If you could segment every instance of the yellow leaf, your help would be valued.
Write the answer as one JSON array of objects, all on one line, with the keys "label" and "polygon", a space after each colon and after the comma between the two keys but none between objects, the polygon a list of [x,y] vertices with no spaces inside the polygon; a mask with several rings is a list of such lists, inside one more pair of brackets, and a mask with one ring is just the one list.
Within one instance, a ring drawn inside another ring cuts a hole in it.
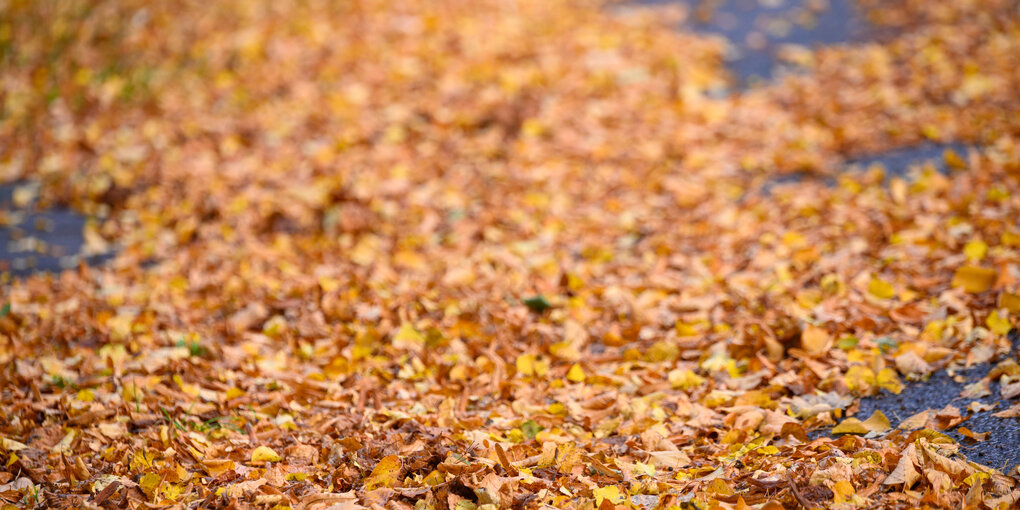
[{"label": "yellow leaf", "polygon": [[517,357],[516,362],[516,367],[519,374],[526,376],[536,376],[541,377],[548,373],[549,367],[548,361],[537,357],[532,354],[525,354]]},{"label": "yellow leaf", "polygon": [[859,365],[852,365],[847,371],[844,377],[846,384],[851,391],[865,391],[870,389],[876,382],[874,373],[870,368]]},{"label": "yellow leaf", "polygon": [[27,448],[27,445],[18,441],[0,437],[0,447],[6,450],[11,451],[19,451]]},{"label": "yellow leaf", "polygon": [[717,389],[711,391],[702,398],[702,404],[710,408],[718,407],[726,404],[733,400],[733,396],[732,392]]},{"label": "yellow leaf", "polygon": [[540,136],[545,132],[545,128],[539,120],[532,118],[524,120],[521,129],[522,134],[527,138],[532,138]]},{"label": "yellow leaf", "polygon": [[728,485],[726,481],[721,478],[714,478],[705,488],[705,492],[714,493],[719,495],[728,496],[733,494],[732,488]]},{"label": "yellow leaf", "polygon": [[122,397],[125,401],[132,402],[132,401],[139,402],[144,399],[144,392],[135,382],[129,381],[124,384],[121,393]]},{"label": "yellow leaf", "polygon": [[253,463],[262,462],[277,462],[283,459],[272,449],[265,446],[259,446],[251,453],[251,460]]},{"label": "yellow leaf", "polygon": [[831,338],[829,334],[825,329],[811,325],[808,325],[802,333],[801,343],[803,349],[813,356],[817,356],[827,351],[831,345]]},{"label": "yellow leaf", "polygon": [[832,434],[866,434],[871,432],[880,433],[888,431],[891,427],[889,420],[881,411],[875,411],[868,419],[863,422],[856,418],[848,418],[832,429]]},{"label": "yellow leaf", "polygon": [[689,369],[676,369],[669,372],[668,376],[668,380],[673,388],[678,389],[688,389],[699,386],[706,381],[705,379],[699,376]]},{"label": "yellow leaf", "polygon": [[137,450],[134,454],[129,464],[130,469],[137,470],[147,469],[151,468],[155,459],[155,454],[150,450]]},{"label": "yellow leaf", "polygon": [[649,347],[645,355],[646,359],[651,362],[658,362],[675,360],[679,355],[679,348],[673,343],[663,340],[659,340]]},{"label": "yellow leaf", "polygon": [[76,399],[83,402],[92,402],[95,398],[95,394],[89,389],[82,389],[76,394]]},{"label": "yellow leaf", "polygon": [[575,345],[569,341],[564,341],[551,344],[549,347],[550,354],[564,360],[571,361],[576,361],[581,359],[582,355]]},{"label": "yellow leaf", "polygon": [[164,497],[172,501],[176,501],[181,495],[183,495],[186,487],[181,484],[168,483],[163,486],[161,493]]},{"label": "yellow leaf", "polygon": [[292,415],[288,414],[281,414],[276,417],[274,421],[277,426],[283,429],[290,430],[298,430],[297,426]]},{"label": "yellow leaf", "polygon": [[230,400],[245,395],[246,392],[236,387],[231,387],[225,392],[224,396],[225,400]]},{"label": "yellow leaf", "polygon": [[964,169],[968,166],[961,156],[951,149],[946,149],[944,152],[944,160],[947,165],[951,168],[959,170],[960,169]]},{"label": "yellow leaf", "polygon": [[138,486],[148,497],[152,498],[156,490],[162,481],[162,479],[158,474],[152,473],[147,473],[139,479]]},{"label": "yellow leaf", "polygon": [[898,395],[903,390],[904,386],[893,369],[889,368],[884,368],[876,376],[876,385]]},{"label": "yellow leaf", "polygon": [[196,386],[191,384],[185,383],[182,378],[178,374],[174,374],[172,379],[178,386],[182,392],[188,395],[193,397],[197,397],[200,393],[200,389]]},{"label": "yellow leaf", "polygon": [[624,495],[620,493],[618,486],[608,486],[594,489],[593,494],[596,499],[596,506],[600,507],[603,501],[608,501],[614,504],[621,504],[624,500]]},{"label": "yellow leaf", "polygon": [[869,431],[879,433],[885,432],[891,429],[891,424],[888,418],[880,410],[876,410],[868,419],[863,422],[863,424]]},{"label": "yellow leaf", "polygon": [[972,240],[966,244],[963,251],[966,257],[973,262],[977,262],[983,259],[987,253],[988,247],[984,241],[980,240]]},{"label": "yellow leaf", "polygon": [[638,475],[645,475],[651,477],[655,477],[656,473],[656,469],[654,465],[646,464],[640,461],[636,461],[633,468],[633,472]]},{"label": "yellow leaf", "polygon": [[209,475],[214,478],[227,471],[234,470],[235,466],[234,461],[227,459],[207,459],[202,462],[202,466]]},{"label": "yellow leaf", "polygon": [[892,299],[895,295],[895,290],[892,284],[873,276],[868,285],[868,292],[875,297],[882,299]]},{"label": "yellow leaf", "polygon": [[66,455],[71,454],[71,447],[78,433],[77,430],[71,429],[62,439],[62,440],[51,448],[51,452],[56,453],[62,453]]},{"label": "yellow leaf", "polygon": [[832,488],[835,498],[834,503],[848,502],[851,497],[855,493],[853,485],[848,481],[844,480],[840,480],[834,484]]},{"label": "yellow leaf", "polygon": [[677,321],[675,325],[675,329],[678,336],[683,337],[695,336],[698,335],[698,331],[690,324],[686,323],[682,321]]},{"label": "yellow leaf", "polygon": [[1020,295],[1008,292],[1005,292],[1000,296],[999,305],[1012,313],[1020,313]]},{"label": "yellow leaf", "polygon": [[341,283],[339,279],[324,276],[319,278],[318,282],[320,286],[324,292],[329,293],[339,289]]},{"label": "yellow leaf", "polygon": [[999,273],[993,269],[967,265],[957,269],[952,280],[952,286],[957,287],[962,287],[966,291],[970,293],[979,293],[984,292],[992,288],[995,283]]},{"label": "yellow leaf", "polygon": [[401,327],[392,339],[392,346],[415,352],[422,352],[426,342],[424,336],[420,333],[409,323],[403,323]]},{"label": "yellow leaf", "polygon": [[373,470],[371,474],[364,482],[364,487],[367,492],[378,487],[389,487],[395,485],[398,481],[401,468],[401,461],[396,455],[389,455],[380,460]]},{"label": "yellow leaf", "polygon": [[866,434],[869,432],[866,426],[858,418],[847,418],[832,429],[832,434]]},{"label": "yellow leaf", "polygon": [[577,383],[584,382],[586,378],[586,375],[583,369],[580,365],[575,363],[569,370],[566,377],[569,381]]},{"label": "yellow leaf", "polygon": [[288,327],[286,320],[282,315],[275,315],[263,325],[263,334],[271,338],[277,338],[287,331]]},{"label": "yellow leaf", "polygon": [[1004,335],[1008,333],[1012,328],[1007,314],[1000,315],[998,310],[991,313],[986,320],[986,324],[991,331],[997,334]]}]

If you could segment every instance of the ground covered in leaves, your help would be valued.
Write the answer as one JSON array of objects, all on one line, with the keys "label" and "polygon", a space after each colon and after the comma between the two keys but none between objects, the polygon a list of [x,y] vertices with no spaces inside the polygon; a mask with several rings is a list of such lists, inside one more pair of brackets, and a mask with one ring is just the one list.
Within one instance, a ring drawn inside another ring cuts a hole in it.
[{"label": "ground covered in leaves", "polygon": [[[1012,405],[994,410],[997,420],[1020,418],[1020,368],[1010,337],[1020,313],[1020,86],[1020,22],[1014,1],[944,1],[861,1],[865,13],[890,34],[876,42],[828,49],[786,48],[785,55],[801,72],[729,97],[720,40],[669,29],[683,11],[581,0],[233,1],[9,1],[0,3],[0,179],[30,179],[41,203],[68,205],[92,217],[83,234],[93,252],[119,248],[109,265],[54,274],[4,278],[0,314],[0,499],[16,507],[425,508],[1013,508],[1020,497],[1015,466],[981,466],[945,430],[953,427],[969,441],[997,440],[966,422],[993,389]],[[962,401],[899,419],[858,412],[861,396],[899,392],[912,380],[984,365],[988,375],[965,389]],[[875,168],[836,176],[844,160],[925,142],[959,143],[979,149],[944,153],[947,173],[921,166],[902,178]],[[779,175],[819,175],[769,186]]]}]

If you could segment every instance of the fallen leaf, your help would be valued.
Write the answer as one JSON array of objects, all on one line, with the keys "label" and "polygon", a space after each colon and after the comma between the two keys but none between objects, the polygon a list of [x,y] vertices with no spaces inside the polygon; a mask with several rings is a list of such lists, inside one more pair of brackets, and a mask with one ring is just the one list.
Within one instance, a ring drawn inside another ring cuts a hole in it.
[{"label": "fallen leaf", "polygon": [[903,489],[909,489],[921,476],[916,468],[917,462],[919,459],[916,448],[912,442],[901,454],[899,460],[895,468],[885,479],[882,483],[885,485],[892,485],[903,484]]},{"label": "fallen leaf", "polygon": [[271,448],[264,446],[259,446],[252,451],[251,460],[254,463],[277,462],[283,459]]},{"label": "fallen leaf", "polygon": [[904,430],[908,430],[924,428],[928,422],[929,419],[932,414],[932,410],[924,410],[902,421],[897,428]]},{"label": "fallen leaf", "polygon": [[806,327],[802,333],[801,340],[803,349],[813,356],[818,356],[826,352],[831,347],[832,339],[828,332],[825,329],[811,325]]},{"label": "fallen leaf", "polygon": [[1016,404],[1011,407],[997,413],[994,413],[993,416],[1000,418],[1020,418],[1020,404]]},{"label": "fallen leaf", "polygon": [[993,269],[975,266],[965,265],[956,270],[952,280],[953,287],[961,287],[969,293],[980,293],[990,290],[998,277],[998,272]]},{"label": "fallen leaf", "polygon": [[397,485],[402,467],[400,459],[396,455],[391,455],[382,458],[375,467],[370,475],[365,479],[364,484],[365,490],[371,490],[380,487],[391,487]]}]

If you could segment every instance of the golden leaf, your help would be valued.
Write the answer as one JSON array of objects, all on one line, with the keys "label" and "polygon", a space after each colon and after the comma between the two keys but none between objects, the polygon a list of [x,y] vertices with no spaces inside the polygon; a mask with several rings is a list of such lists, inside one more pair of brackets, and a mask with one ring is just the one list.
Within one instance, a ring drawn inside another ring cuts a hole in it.
[{"label": "golden leaf", "polygon": [[813,356],[818,356],[826,352],[831,347],[832,339],[828,332],[824,329],[813,325],[809,325],[804,330],[801,337],[801,344],[803,349]]},{"label": "golden leaf", "polygon": [[614,485],[596,488],[592,491],[595,498],[597,507],[601,507],[604,500],[614,504],[619,504],[623,502],[625,497],[620,491],[618,487]]},{"label": "golden leaf", "polygon": [[987,253],[988,247],[984,241],[978,239],[970,241],[966,244],[963,251],[966,257],[973,262],[977,262],[983,259]]},{"label": "golden leaf", "polygon": [[966,291],[970,293],[979,293],[984,292],[992,288],[998,277],[998,271],[993,269],[969,265],[965,265],[955,271],[952,281],[952,286],[957,287],[961,287]]},{"label": "golden leaf", "polygon": [[580,365],[575,363],[569,370],[566,376],[569,381],[577,383],[584,382],[586,378],[586,375],[583,369]]},{"label": "golden leaf", "polygon": [[396,485],[398,481],[402,465],[400,459],[394,455],[390,455],[381,459],[375,467],[369,477],[364,480],[364,487],[366,492],[379,487],[390,487]]},{"label": "golden leaf", "polygon": [[987,317],[986,324],[991,332],[1001,335],[1005,335],[1013,328],[1008,318],[1008,314],[1006,313],[1000,315],[999,311],[995,310]]},{"label": "golden leaf", "polygon": [[277,462],[283,459],[272,449],[265,446],[259,446],[251,453],[251,460],[253,463],[272,462]]},{"label": "golden leaf", "polygon": [[871,295],[880,299],[891,299],[896,295],[894,286],[890,283],[876,277],[873,277],[868,284],[868,291]]}]

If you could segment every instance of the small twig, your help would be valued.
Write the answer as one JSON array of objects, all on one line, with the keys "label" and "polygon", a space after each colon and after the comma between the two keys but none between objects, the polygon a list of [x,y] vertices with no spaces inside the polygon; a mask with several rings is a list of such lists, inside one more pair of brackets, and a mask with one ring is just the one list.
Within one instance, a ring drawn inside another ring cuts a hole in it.
[{"label": "small twig", "polygon": [[807,500],[799,491],[796,486],[796,485],[788,473],[785,474],[785,475],[790,488],[792,493],[799,504],[805,509],[809,510],[813,507]]}]

